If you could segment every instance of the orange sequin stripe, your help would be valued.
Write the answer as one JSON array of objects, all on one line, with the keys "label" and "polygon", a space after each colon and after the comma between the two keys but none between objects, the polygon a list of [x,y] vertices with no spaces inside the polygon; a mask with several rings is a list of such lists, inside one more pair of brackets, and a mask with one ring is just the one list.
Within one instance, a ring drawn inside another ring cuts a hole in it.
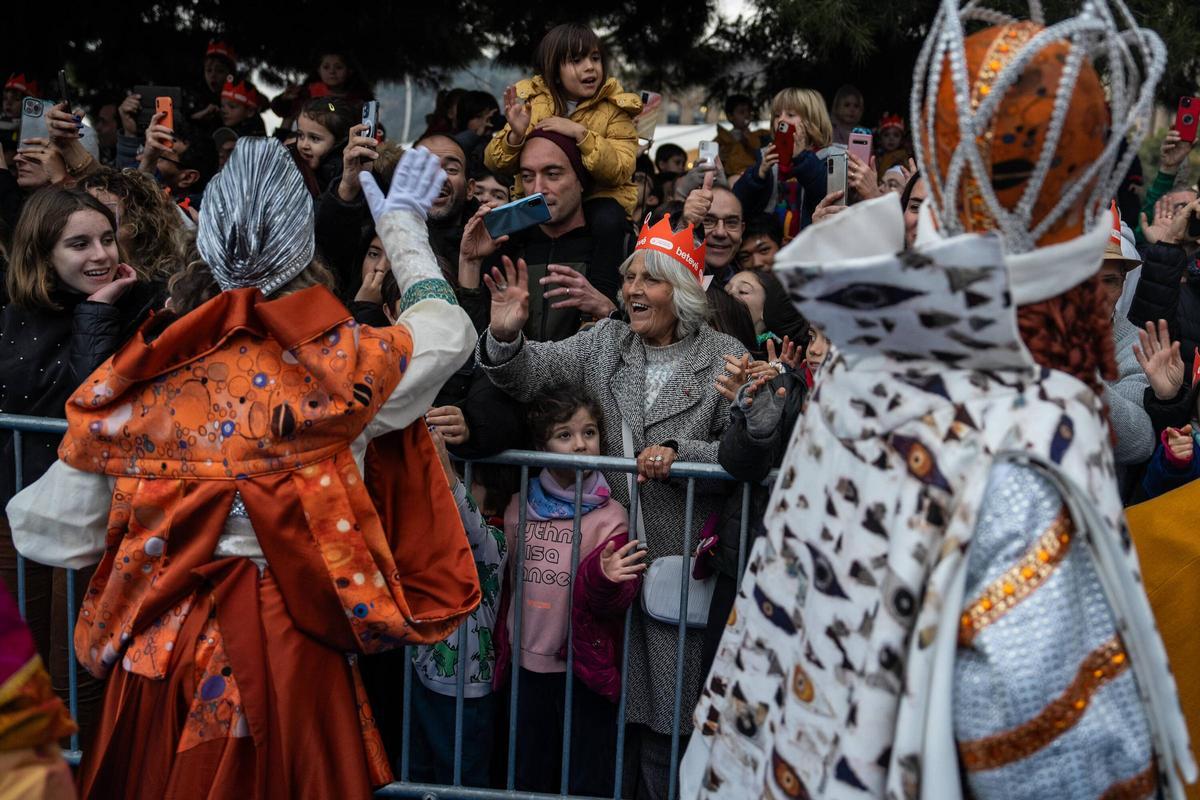
[{"label": "orange sequin stripe", "polygon": [[1150,765],[1143,771],[1126,780],[1113,785],[1101,796],[1100,800],[1142,800],[1146,798],[1156,796],[1158,787],[1157,768],[1156,762],[1152,761]]},{"label": "orange sequin stripe", "polygon": [[1070,546],[1073,523],[1064,508],[1049,527],[1022,556],[1017,563],[985,588],[983,592],[968,605],[961,618],[958,642],[960,646],[969,647],[980,632],[1001,618],[1046,582],[1065,556]]},{"label": "orange sequin stripe", "polygon": [[1084,714],[1091,698],[1103,685],[1120,675],[1128,666],[1128,660],[1119,638],[1114,637],[1089,654],[1082,663],[1073,681],[1060,696],[1051,701],[1036,717],[1010,730],[981,739],[959,743],[958,748],[964,767],[970,771],[991,770],[1014,763],[1028,757],[1051,743],[1065,731],[1075,725]]}]

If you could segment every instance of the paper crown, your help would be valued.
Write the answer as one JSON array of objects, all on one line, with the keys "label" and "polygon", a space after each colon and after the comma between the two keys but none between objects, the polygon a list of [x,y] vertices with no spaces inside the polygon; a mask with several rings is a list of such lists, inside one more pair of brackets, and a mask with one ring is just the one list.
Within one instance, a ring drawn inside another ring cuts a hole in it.
[{"label": "paper crown", "polygon": [[216,57],[226,59],[235,70],[237,65],[237,57],[234,48],[226,42],[217,40],[213,40],[208,43],[204,57]]},{"label": "paper crown", "polygon": [[231,76],[227,81],[221,93],[221,98],[230,100],[255,109],[259,108],[259,97],[255,89],[244,81],[234,83]]},{"label": "paper crown", "polygon": [[[918,166],[931,187],[928,203],[944,235],[995,230],[1003,235],[1006,251],[1014,255],[1073,239],[1105,222],[1102,218],[1139,148],[1153,108],[1155,88],[1166,63],[1166,49],[1152,30],[1138,27],[1123,0],[1087,0],[1076,15],[1048,25],[1040,0],[1028,0],[1028,22],[974,2],[940,0],[938,13],[915,65],[911,111]],[[980,21],[990,27],[968,34]],[[1096,64],[1107,73],[1103,81]]]},{"label": "paper crown", "polygon": [[635,252],[639,250],[653,250],[667,254],[690,271],[698,282],[703,282],[706,256],[706,246],[703,241],[697,246],[694,239],[694,226],[690,223],[678,232],[672,230],[669,214],[663,216],[652,228],[644,222],[635,247]]},{"label": "paper crown", "polygon": [[13,73],[8,79],[4,85],[4,90],[9,90],[16,91],[28,96],[36,97],[39,93],[39,88],[37,82],[32,80],[28,80],[23,73]]},{"label": "paper crown", "polygon": [[310,98],[314,99],[327,96],[332,93],[327,85],[323,82],[315,82],[308,85]]},{"label": "paper crown", "polygon": [[881,131],[888,128],[899,128],[902,132],[905,128],[903,118],[897,114],[886,113],[881,117],[878,128]]}]

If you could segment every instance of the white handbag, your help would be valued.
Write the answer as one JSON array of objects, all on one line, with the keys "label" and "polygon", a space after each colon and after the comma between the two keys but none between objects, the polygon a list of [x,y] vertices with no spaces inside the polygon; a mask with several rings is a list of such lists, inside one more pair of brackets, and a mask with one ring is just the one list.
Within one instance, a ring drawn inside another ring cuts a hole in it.
[{"label": "white handbag", "polygon": [[[710,605],[715,588],[715,575],[701,581],[692,577],[695,555],[671,555],[657,558],[651,561],[644,575],[641,590],[641,604],[643,612],[649,617],[659,622],[677,626],[680,620],[680,596],[685,568],[689,583],[685,625],[690,628],[703,628],[707,626]],[[634,458],[632,433],[627,423],[622,420],[622,434],[624,454],[627,458]],[[633,525],[635,538],[644,542],[644,526],[640,503]],[[627,476],[630,495],[632,500],[634,475]]]}]

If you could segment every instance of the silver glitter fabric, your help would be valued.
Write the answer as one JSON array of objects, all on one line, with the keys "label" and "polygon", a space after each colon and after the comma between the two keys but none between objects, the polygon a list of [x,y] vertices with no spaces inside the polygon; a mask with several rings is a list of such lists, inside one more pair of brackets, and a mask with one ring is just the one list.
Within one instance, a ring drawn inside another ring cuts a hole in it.
[{"label": "silver glitter fabric", "polygon": [[[1085,658],[1116,635],[1116,625],[1085,542],[1076,540],[1050,578],[1004,616],[978,633],[970,647],[960,648],[955,669],[954,703],[956,739],[960,742],[977,740],[1009,731],[1036,717],[1073,682]],[[1135,776],[1150,766],[1153,750],[1145,713],[1132,673],[1127,670],[1093,694],[1081,719],[1041,750],[1024,759],[999,768],[966,773],[972,796],[981,798],[1100,798],[1111,785]],[[1030,468],[1002,462],[993,469],[968,556],[966,598],[968,602],[1010,569],[1055,520],[1061,509],[1061,499],[1051,482]]]},{"label": "silver glitter fabric", "polygon": [[292,157],[278,140],[254,137],[240,138],[226,165],[209,183],[204,193],[197,236],[197,248],[222,290],[257,286],[268,297],[311,264],[315,248],[313,202]]}]

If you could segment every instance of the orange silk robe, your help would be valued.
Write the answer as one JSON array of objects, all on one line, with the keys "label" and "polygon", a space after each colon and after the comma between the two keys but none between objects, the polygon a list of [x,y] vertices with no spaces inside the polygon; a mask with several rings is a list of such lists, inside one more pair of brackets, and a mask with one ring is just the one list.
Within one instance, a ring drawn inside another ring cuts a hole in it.
[{"label": "orange silk robe", "polygon": [[[58,454],[70,467],[116,477],[105,553],[86,594],[74,634],[79,660],[94,676],[109,676],[100,733],[86,750],[80,778],[84,796],[356,797],[391,779],[390,772],[351,653],[369,653],[445,637],[480,600],[474,564],[446,481],[422,422],[380,438],[369,450],[366,481],[350,448],[402,380],[414,347],[406,327],[359,327],[329,291],[318,287],[268,302],[254,288],[224,292],[147,342],[141,332],[83,384],[67,404],[68,431]],[[262,573],[249,557],[216,558],[214,551],[239,491],[268,567]]]}]

